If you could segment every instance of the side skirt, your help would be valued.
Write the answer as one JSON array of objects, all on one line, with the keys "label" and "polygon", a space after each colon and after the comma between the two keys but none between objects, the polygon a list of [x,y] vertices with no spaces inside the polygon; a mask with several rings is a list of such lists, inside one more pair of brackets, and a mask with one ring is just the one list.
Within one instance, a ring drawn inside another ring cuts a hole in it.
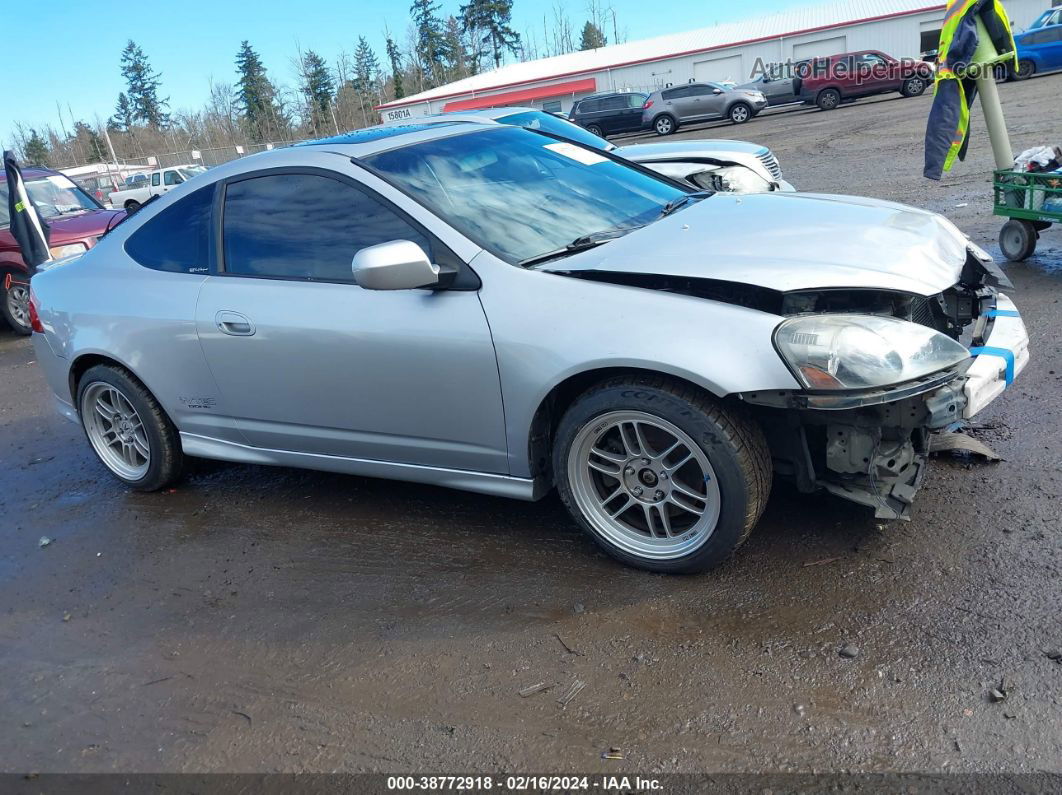
[{"label": "side skirt", "polygon": [[527,479],[495,474],[345,457],[259,448],[183,432],[180,435],[184,453],[193,456],[242,463],[292,467],[428,484],[461,490],[528,501],[538,500],[550,490],[543,478]]}]

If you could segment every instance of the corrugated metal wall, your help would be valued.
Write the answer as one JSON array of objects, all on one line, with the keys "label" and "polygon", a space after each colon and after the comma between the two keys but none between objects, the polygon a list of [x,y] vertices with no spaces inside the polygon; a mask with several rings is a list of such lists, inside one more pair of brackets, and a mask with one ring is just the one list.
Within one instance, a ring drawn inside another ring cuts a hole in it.
[{"label": "corrugated metal wall", "polygon": [[[740,83],[752,79],[754,69],[768,63],[836,53],[837,39],[844,37],[845,51],[872,49],[885,52],[895,57],[916,57],[920,54],[921,33],[939,28],[944,16],[943,10],[835,28],[824,31],[774,39],[754,44],[743,45],[645,63],[583,73],[576,76],[595,77],[598,91],[651,91],[669,84],[679,84],[695,80],[730,80]],[[1050,0],[1003,0],[1016,30],[1025,27],[1051,5]],[[408,108],[413,116],[441,112],[447,102],[473,96],[469,95],[425,102]],[[565,113],[579,96],[556,97]],[[558,81],[538,81],[520,87],[545,86]],[[501,92],[480,92],[476,96],[482,97]],[[535,101],[534,106],[543,107],[543,101]],[[569,75],[562,80],[574,79]]]}]

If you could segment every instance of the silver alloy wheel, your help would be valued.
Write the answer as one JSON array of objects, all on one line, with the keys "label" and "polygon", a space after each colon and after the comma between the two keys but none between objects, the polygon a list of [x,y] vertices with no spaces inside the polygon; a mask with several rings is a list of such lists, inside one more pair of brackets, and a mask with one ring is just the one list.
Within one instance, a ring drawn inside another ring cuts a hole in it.
[{"label": "silver alloy wheel", "polygon": [[731,110],[731,120],[736,123],[742,123],[748,120],[749,116],[749,109],[743,105],[739,105]]},{"label": "silver alloy wheel", "polygon": [[26,329],[30,329],[29,306],[29,288],[23,284],[12,283],[5,296],[9,316]]},{"label": "silver alloy wheel", "polygon": [[656,132],[661,135],[666,135],[671,133],[673,127],[673,123],[669,117],[664,116],[658,119],[655,124]]},{"label": "silver alloy wheel", "polygon": [[823,96],[823,107],[827,109],[834,109],[839,103],[839,97],[836,93],[831,91]]},{"label": "silver alloy wheel", "polygon": [[80,409],[83,423],[90,442],[103,463],[121,478],[132,481],[145,477],[151,461],[150,447],[143,422],[130,401],[118,388],[108,382],[96,381],[87,386],[83,393]]},{"label": "silver alloy wheel", "polygon": [[918,95],[924,91],[924,84],[920,77],[911,79],[908,83],[908,93],[912,95]]},{"label": "silver alloy wheel", "polygon": [[573,440],[567,459],[567,473],[574,500],[586,521],[603,537],[626,553],[647,559],[669,560],[685,556],[700,548],[715,531],[722,505],[716,475],[706,455],[688,434],[665,419],[640,411],[613,411],[599,416],[586,423]]}]

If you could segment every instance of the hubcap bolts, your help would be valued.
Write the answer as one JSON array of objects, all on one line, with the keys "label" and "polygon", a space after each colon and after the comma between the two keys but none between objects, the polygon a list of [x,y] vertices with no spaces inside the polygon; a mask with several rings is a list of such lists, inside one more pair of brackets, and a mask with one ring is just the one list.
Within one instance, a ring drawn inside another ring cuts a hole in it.
[{"label": "hubcap bolts", "polygon": [[664,492],[659,490],[657,491],[656,491],[654,496],[656,500],[661,500],[664,496]]},{"label": "hubcap bolts", "polygon": [[627,466],[624,471],[625,471],[625,474],[629,475],[633,475],[635,471],[633,467],[629,466]]},{"label": "hubcap bolts", "polygon": [[639,487],[638,487],[633,490],[633,492],[635,496],[641,496],[643,492],[643,490]]}]

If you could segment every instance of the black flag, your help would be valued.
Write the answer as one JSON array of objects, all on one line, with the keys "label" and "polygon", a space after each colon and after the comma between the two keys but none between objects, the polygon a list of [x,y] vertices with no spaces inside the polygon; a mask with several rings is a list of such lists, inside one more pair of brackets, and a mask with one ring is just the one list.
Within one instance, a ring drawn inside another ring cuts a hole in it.
[{"label": "black flag", "polygon": [[35,272],[37,266],[51,259],[49,248],[50,228],[40,216],[27,191],[20,169],[13,153],[6,150],[3,155],[8,191],[8,212],[10,219],[10,230],[21,250],[23,260],[31,275]]}]

